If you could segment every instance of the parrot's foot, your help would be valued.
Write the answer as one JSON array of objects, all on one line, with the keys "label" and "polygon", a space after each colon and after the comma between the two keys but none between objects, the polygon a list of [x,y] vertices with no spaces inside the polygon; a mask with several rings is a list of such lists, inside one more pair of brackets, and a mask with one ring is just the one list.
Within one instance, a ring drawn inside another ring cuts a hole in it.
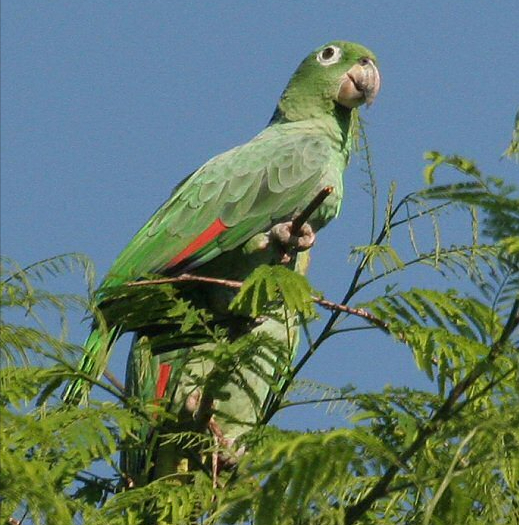
[{"label": "parrot's foot", "polygon": [[188,396],[184,403],[184,407],[189,414],[195,414],[199,408],[200,404],[201,392],[198,388],[191,392]]},{"label": "parrot's foot", "polygon": [[282,251],[281,263],[288,263],[291,259],[290,252],[299,252],[308,250],[314,245],[316,236],[310,224],[305,222],[296,233],[293,230],[293,221],[287,221],[289,222],[279,223],[273,226],[269,233],[269,240],[279,245]]}]

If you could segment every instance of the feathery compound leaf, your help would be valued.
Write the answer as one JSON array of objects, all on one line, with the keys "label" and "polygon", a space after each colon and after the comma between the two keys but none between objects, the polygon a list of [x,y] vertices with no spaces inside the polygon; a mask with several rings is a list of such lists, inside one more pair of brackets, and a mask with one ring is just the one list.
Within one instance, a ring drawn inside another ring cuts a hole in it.
[{"label": "feathery compound leaf", "polygon": [[234,311],[243,315],[247,315],[255,318],[278,308],[282,300],[289,311],[301,313],[305,317],[311,317],[316,314],[312,300],[312,289],[305,277],[282,266],[274,266],[262,265],[255,269],[245,281],[230,307]]},{"label": "feathery compound leaf", "polygon": [[311,502],[319,506],[332,504],[327,494],[333,491],[334,486],[348,480],[348,467],[355,451],[355,442],[349,438],[349,432],[343,430],[324,434],[300,436],[263,450],[256,450],[253,464],[246,470],[258,478],[262,490],[243,494],[243,498],[249,501],[256,508],[255,521],[258,525],[269,525],[273,523],[289,523],[295,515],[304,520],[309,517],[309,507]]},{"label": "feathery compound leaf", "polygon": [[396,251],[392,246],[386,244],[382,245],[372,244],[374,245],[361,246],[357,246],[352,249],[350,257],[355,258],[359,254],[363,254],[366,258],[366,263],[371,273],[375,273],[375,265],[378,261],[382,265],[384,272],[388,272],[404,268],[404,263]]},{"label": "feathery compound leaf", "polygon": [[503,155],[508,157],[513,160],[519,163],[519,111],[517,111],[515,118],[515,124],[513,132],[511,141],[507,149]]},{"label": "feathery compound leaf", "polygon": [[348,503],[358,495],[361,478],[356,476],[357,458],[361,450],[368,457],[391,464],[397,461],[395,453],[381,440],[365,428],[359,427],[352,430],[343,429],[320,433],[281,437],[277,442],[266,442],[264,447],[255,448],[254,455],[244,461],[240,468],[241,474],[247,478],[252,475],[258,488],[239,492],[223,500],[219,514],[223,514],[225,523],[238,522],[247,518],[248,509],[254,508],[254,522],[260,525],[276,523],[320,523],[331,510],[332,524],[343,516],[343,505]]},{"label": "feathery compound leaf", "polygon": [[441,364],[437,370],[439,383],[444,386],[447,372],[452,378],[460,376],[461,371],[473,365],[480,358],[488,353],[489,349],[487,345],[501,333],[502,325],[498,315],[493,309],[473,298],[460,297],[455,291],[440,292],[435,290],[421,289],[415,288],[409,291],[377,298],[373,301],[362,305],[387,323],[388,328],[399,339],[407,343],[413,350],[418,367],[426,372],[432,380],[434,374],[433,363]]},{"label": "feathery compound leaf", "polygon": [[478,179],[481,179],[482,175],[480,171],[477,167],[474,162],[464,157],[457,155],[443,155],[436,151],[429,151],[424,154],[424,159],[432,163],[424,168],[424,176],[427,184],[432,184],[434,181],[434,173],[438,167],[445,164],[453,167],[459,171],[468,175],[470,175]]},{"label": "feathery compound leaf", "polygon": [[[10,365],[29,362],[36,359],[41,363],[44,358],[56,359],[59,361],[65,357],[80,351],[79,347],[66,341],[67,329],[67,318],[70,310],[88,307],[88,302],[79,296],[70,294],[55,294],[34,286],[33,281],[42,279],[45,274],[57,275],[75,269],[79,265],[86,275],[93,272],[90,260],[75,253],[44,260],[22,269],[13,261],[3,256],[2,261],[3,280],[0,284],[0,302],[3,314],[0,323],[0,357],[5,363]],[[61,335],[55,336],[46,331],[40,317],[42,311],[53,313],[58,318],[61,326]],[[8,320],[20,318],[11,315],[20,313],[21,309],[24,314],[24,324],[16,324]]]},{"label": "feathery compound leaf", "polygon": [[27,404],[40,394],[45,387],[63,376],[65,372],[61,367],[43,368],[33,366],[21,367],[12,367],[11,366],[0,369],[0,405],[12,405],[19,408],[22,403]]},{"label": "feathery compound leaf", "polygon": [[93,462],[101,459],[111,465],[111,457],[117,450],[118,436],[125,437],[138,423],[130,412],[110,404],[106,403],[90,409],[72,408],[66,411],[58,410],[38,410],[23,414],[16,413],[6,408],[0,408],[0,413],[4,435],[0,449],[0,459],[2,466],[0,481],[3,496],[13,507],[26,506],[34,523],[72,523],[73,512],[67,490],[79,472],[91,467]]},{"label": "feathery compound leaf", "polygon": [[192,485],[184,487],[174,476],[168,479],[161,479],[144,486],[117,494],[106,503],[103,508],[93,514],[86,521],[87,525],[137,525],[148,523],[155,525],[187,525],[193,523],[197,523],[196,518],[207,514],[213,504],[213,498],[217,492],[212,486],[211,480],[205,476],[195,474]]},{"label": "feathery compound leaf", "polygon": [[38,261],[24,268],[20,267],[16,262],[9,258],[4,256],[0,257],[2,272],[2,282],[5,283],[15,280],[25,282],[29,279],[37,278],[40,282],[44,280],[45,275],[56,277],[65,273],[71,273],[79,269],[83,274],[89,290],[93,289],[95,278],[95,270],[92,260],[88,257],[80,253],[67,253]]},{"label": "feathery compound leaf", "polygon": [[511,236],[503,238],[499,242],[499,247],[505,251],[508,256],[519,256],[519,236]]},{"label": "feathery compound leaf", "polygon": [[[511,236],[519,236],[519,198],[517,198],[517,187],[503,184],[503,180],[493,177],[484,178],[481,173],[475,166],[471,166],[469,160],[467,165],[462,163],[467,159],[446,157],[435,154],[433,163],[434,169],[442,164],[452,165],[461,171],[476,178],[476,181],[434,186],[419,193],[421,197],[428,199],[445,200],[464,205],[475,206],[481,209],[486,215],[484,233],[496,240]],[[434,181],[431,176],[430,182]]]}]

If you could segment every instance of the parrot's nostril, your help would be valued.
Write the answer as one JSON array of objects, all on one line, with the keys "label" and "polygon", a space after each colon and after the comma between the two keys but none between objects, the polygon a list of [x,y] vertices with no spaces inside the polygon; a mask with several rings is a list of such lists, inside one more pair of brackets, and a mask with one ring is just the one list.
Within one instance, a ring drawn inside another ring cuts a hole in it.
[{"label": "parrot's nostril", "polygon": [[362,66],[365,66],[369,64],[370,62],[370,60],[368,58],[364,57],[360,59],[359,59],[358,63]]}]

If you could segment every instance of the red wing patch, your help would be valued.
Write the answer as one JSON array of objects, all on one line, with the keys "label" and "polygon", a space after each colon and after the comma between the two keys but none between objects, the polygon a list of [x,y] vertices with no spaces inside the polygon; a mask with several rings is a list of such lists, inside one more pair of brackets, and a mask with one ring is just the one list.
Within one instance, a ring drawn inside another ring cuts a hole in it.
[{"label": "red wing patch", "polygon": [[168,364],[160,364],[159,371],[159,377],[156,386],[156,399],[162,399],[165,394],[171,374],[172,366]]},{"label": "red wing patch", "polygon": [[168,269],[174,267],[210,242],[229,228],[218,218],[190,244],[177,255],[170,260],[164,267]]}]

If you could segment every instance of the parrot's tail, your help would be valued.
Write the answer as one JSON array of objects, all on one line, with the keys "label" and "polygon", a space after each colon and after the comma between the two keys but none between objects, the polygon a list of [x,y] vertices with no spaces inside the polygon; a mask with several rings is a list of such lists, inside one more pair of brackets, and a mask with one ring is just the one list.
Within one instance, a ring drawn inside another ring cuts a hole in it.
[{"label": "parrot's tail", "polygon": [[[78,366],[78,370],[96,380],[101,376],[105,369],[113,346],[120,333],[120,327],[115,326],[110,329],[98,327],[94,327],[84,345],[85,352]],[[85,401],[92,384],[87,378],[81,377],[70,382],[65,389],[62,395],[62,399],[65,403],[72,404],[76,404]]]}]

